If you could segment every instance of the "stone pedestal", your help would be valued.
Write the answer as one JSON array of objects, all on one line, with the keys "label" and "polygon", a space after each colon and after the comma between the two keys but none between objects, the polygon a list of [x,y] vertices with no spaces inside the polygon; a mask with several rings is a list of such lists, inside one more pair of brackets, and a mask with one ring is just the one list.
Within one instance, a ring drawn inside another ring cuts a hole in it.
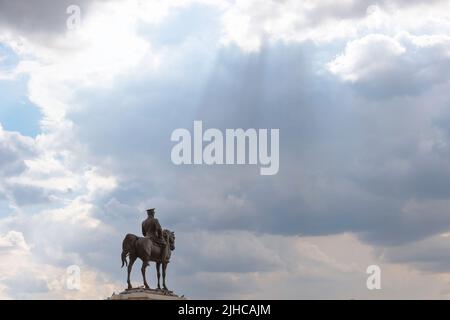
[{"label": "stone pedestal", "polygon": [[146,289],[141,287],[139,288],[134,288],[125,290],[119,293],[115,293],[107,300],[186,300],[185,296],[179,296],[173,293],[172,291],[156,289]]}]

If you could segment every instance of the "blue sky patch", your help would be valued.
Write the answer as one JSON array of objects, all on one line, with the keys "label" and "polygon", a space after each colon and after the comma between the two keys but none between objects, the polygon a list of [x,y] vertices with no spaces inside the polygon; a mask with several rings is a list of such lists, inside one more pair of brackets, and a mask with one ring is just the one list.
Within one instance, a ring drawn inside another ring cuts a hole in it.
[{"label": "blue sky patch", "polygon": [[0,80],[0,123],[5,130],[19,132],[23,135],[34,137],[40,132],[40,128],[39,123],[41,118],[41,114],[38,108],[29,101],[27,94],[27,79],[24,77],[16,81]]}]

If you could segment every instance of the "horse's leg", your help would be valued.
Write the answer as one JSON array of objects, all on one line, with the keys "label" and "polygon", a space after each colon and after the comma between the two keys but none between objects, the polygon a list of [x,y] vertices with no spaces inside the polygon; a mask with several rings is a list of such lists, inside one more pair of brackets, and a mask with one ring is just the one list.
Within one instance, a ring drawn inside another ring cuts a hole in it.
[{"label": "horse's leg", "polygon": [[128,289],[132,289],[132,287],[130,279],[130,275],[132,270],[133,265],[137,258],[133,255],[130,255],[129,258],[129,262],[127,270],[127,277]]},{"label": "horse's leg", "polygon": [[162,265],[162,269],[163,283],[163,288],[166,290],[168,290],[165,283],[166,273],[166,271],[167,263],[163,263]]},{"label": "horse's leg", "polygon": [[146,280],[146,274],[145,276],[146,267],[149,265],[148,261],[143,261],[141,269],[142,274],[144,283],[144,287],[147,289],[150,289],[148,284]]},{"label": "horse's leg", "polygon": [[158,280],[157,284],[157,288],[160,289],[161,289],[160,284],[160,267],[161,263],[160,262],[156,262],[157,279]]}]

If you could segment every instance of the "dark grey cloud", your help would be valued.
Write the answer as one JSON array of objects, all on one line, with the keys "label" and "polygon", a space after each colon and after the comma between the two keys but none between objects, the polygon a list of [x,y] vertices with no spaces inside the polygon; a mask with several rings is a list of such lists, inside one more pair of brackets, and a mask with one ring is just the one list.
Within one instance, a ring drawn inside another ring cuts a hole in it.
[{"label": "dark grey cloud", "polygon": [[51,200],[49,193],[43,188],[26,185],[16,184],[6,184],[6,186],[11,193],[17,205],[21,206],[45,204],[49,204]]},{"label": "dark grey cloud", "polygon": [[222,234],[218,237],[208,233],[196,232],[198,233],[181,233],[176,236],[176,241],[179,242],[182,249],[174,258],[176,266],[177,274],[191,274],[199,271],[216,272],[233,272],[237,273],[273,271],[283,267],[283,263],[277,255],[275,251],[269,249],[250,235],[244,235],[237,233],[226,233]]},{"label": "dark grey cloud", "polygon": [[87,14],[90,7],[93,2],[102,0],[79,0],[75,1],[65,0],[58,1],[50,0],[37,0],[33,1],[27,0],[10,1],[6,0],[0,0],[0,26],[10,28],[18,31],[25,35],[40,35],[44,37],[57,33],[62,33],[67,30],[66,23],[68,17],[67,8],[71,5],[78,5],[82,11],[83,15]]},{"label": "dark grey cloud", "polygon": [[[448,234],[442,234],[425,239],[421,241],[413,242],[403,246],[395,246],[383,249],[378,249],[377,253],[387,260],[392,262],[409,264],[420,270],[430,273],[436,272],[441,273],[448,273],[450,270],[450,260]],[[447,206],[448,202],[442,205]]]},{"label": "dark grey cloud", "polygon": [[29,299],[33,294],[40,293],[45,293],[50,291],[50,290],[46,281],[26,272],[22,272],[16,276],[11,278],[6,279],[3,283],[9,287],[7,291],[8,294],[16,299]]},{"label": "dark grey cloud", "polygon": [[[235,48],[223,49],[199,63],[195,56],[186,56],[182,65],[174,65],[187,79],[191,73],[197,79],[196,83],[150,76],[144,82],[118,86],[115,95],[97,93],[84,110],[69,115],[74,121],[80,138],[91,150],[92,161],[102,166],[107,164],[101,159],[108,159],[108,167],[120,180],[114,196],[122,203],[130,207],[146,204],[159,207],[161,221],[171,228],[182,230],[243,230],[279,234],[325,235],[349,231],[360,233],[366,241],[379,244],[396,244],[421,239],[441,231],[450,225],[450,217],[443,213],[428,214],[416,213],[406,218],[402,212],[410,199],[437,199],[447,197],[447,166],[445,158],[435,148],[422,154],[418,147],[423,136],[434,128],[423,116],[425,107],[420,99],[412,104],[409,98],[379,102],[358,97],[350,86],[336,82],[332,76],[315,74],[313,66],[317,58],[317,48],[309,44],[294,46],[276,46],[251,55],[241,53]],[[191,128],[193,120],[204,120],[204,126],[222,128],[281,128],[280,173],[272,177],[260,177],[256,167],[176,167],[170,161],[171,142],[169,138],[172,130],[181,127]],[[140,98],[135,104],[119,97],[124,92]],[[212,73],[203,72],[212,63]]]}]

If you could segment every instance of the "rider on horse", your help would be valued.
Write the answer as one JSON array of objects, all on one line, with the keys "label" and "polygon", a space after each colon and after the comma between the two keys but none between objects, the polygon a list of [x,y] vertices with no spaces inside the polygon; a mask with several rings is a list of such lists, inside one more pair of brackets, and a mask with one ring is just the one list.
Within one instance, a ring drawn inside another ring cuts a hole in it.
[{"label": "rider on horse", "polygon": [[153,243],[163,248],[165,247],[166,243],[165,239],[163,238],[163,234],[162,229],[158,220],[154,217],[155,213],[155,208],[154,208],[146,210],[149,217],[142,222],[142,232],[143,236],[148,238],[152,240]]},{"label": "rider on horse", "polygon": [[[167,229],[162,230],[158,220],[154,217],[155,209],[147,209],[148,218],[142,222],[142,232],[145,237],[139,237],[133,234],[127,234],[122,243],[122,251],[121,255],[122,267],[127,264],[127,277],[128,289],[132,289],[130,278],[130,276],[133,265],[137,258],[141,259],[143,263],[141,269],[145,288],[149,288],[145,275],[145,270],[150,261],[156,262],[158,281],[158,288],[160,288],[160,284],[159,280],[160,276],[160,266],[162,266],[163,288],[167,289],[165,282],[166,270],[167,266],[170,261],[171,252],[175,249],[175,233]],[[127,262],[127,257],[129,257],[129,262]]]}]

